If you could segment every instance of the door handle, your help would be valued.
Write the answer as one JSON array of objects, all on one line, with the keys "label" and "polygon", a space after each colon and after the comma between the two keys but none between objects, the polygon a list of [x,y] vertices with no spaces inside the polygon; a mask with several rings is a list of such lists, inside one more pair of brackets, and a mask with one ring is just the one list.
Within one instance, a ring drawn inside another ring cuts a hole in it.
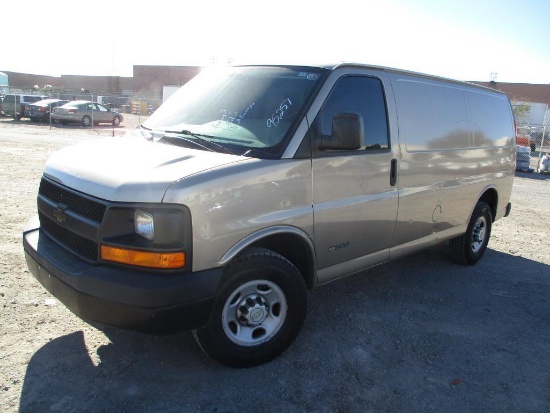
[{"label": "door handle", "polygon": [[395,158],[391,160],[390,177],[390,184],[391,186],[395,186],[397,182],[397,158],[396,160]]}]

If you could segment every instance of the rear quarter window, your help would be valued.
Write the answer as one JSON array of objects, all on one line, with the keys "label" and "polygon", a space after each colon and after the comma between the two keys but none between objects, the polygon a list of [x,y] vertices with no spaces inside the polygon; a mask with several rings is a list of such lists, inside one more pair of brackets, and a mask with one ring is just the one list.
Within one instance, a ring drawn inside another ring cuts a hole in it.
[{"label": "rear quarter window", "polygon": [[[469,102],[472,118],[473,140],[472,147],[494,147],[511,146],[513,143],[513,132],[510,111],[510,105],[508,99],[504,96],[487,93],[482,91],[478,92],[471,91],[467,96]],[[530,146],[528,142],[526,146]]]},{"label": "rear quarter window", "polygon": [[400,127],[400,134],[405,140],[407,152],[442,150],[465,149],[470,147],[470,125],[466,101],[463,89],[453,86],[414,80],[399,79],[397,83],[397,104]]}]

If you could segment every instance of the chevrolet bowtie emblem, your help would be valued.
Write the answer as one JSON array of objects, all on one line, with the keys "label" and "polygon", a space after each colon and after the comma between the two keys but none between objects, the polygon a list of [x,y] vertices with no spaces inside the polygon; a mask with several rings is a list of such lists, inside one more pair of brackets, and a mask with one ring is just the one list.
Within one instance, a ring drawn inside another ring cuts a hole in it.
[{"label": "chevrolet bowtie emblem", "polygon": [[64,223],[67,219],[67,215],[64,211],[69,207],[65,205],[58,205],[58,207],[54,210],[52,214],[56,219],[59,223]]}]

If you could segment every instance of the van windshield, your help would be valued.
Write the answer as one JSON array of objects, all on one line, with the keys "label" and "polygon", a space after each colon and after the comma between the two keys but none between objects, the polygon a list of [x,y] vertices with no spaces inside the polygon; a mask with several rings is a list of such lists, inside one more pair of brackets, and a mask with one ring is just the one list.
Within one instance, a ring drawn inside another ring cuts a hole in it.
[{"label": "van windshield", "polygon": [[173,95],[143,124],[143,128],[151,131],[154,135],[171,135],[170,143],[177,142],[173,138],[180,134],[185,135],[185,141],[199,137],[210,141],[218,146],[223,146],[228,152],[261,158],[275,158],[281,154],[312,96],[326,73],[327,69],[296,67],[250,67],[231,67],[207,69],[187,83]]}]

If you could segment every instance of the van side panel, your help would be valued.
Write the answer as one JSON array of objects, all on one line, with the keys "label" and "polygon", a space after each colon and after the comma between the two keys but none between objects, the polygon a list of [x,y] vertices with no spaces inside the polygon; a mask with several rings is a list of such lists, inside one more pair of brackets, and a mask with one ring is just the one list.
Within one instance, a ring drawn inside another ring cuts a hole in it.
[{"label": "van side panel", "polygon": [[438,233],[445,238],[456,233],[453,228],[463,230],[476,203],[486,188],[495,187],[499,197],[499,212],[509,201],[514,171],[514,135],[513,118],[509,101],[503,94],[456,83],[433,79],[393,74],[392,81],[399,124],[399,138],[401,149],[399,180],[399,210],[392,246],[411,244],[420,245],[439,239]]}]

